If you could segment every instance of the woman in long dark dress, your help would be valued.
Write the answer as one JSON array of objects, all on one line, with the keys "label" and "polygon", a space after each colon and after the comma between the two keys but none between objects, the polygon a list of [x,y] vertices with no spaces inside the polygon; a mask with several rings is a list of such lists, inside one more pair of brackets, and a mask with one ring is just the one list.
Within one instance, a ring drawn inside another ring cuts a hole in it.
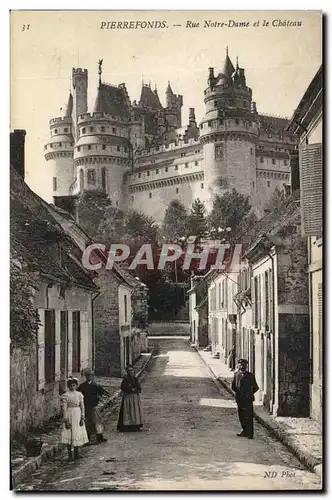
[{"label": "woman in long dark dress", "polygon": [[121,386],[121,390],[123,394],[121,403],[117,429],[121,432],[139,431],[143,426],[143,413],[140,398],[141,388],[137,377],[135,377],[132,365],[128,365],[127,372],[122,381]]}]

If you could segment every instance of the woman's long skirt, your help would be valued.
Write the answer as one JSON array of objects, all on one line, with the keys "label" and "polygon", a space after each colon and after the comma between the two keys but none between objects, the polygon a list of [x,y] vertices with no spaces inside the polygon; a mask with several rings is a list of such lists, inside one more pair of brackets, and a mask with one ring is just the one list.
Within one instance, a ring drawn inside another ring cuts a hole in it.
[{"label": "woman's long skirt", "polygon": [[136,431],[143,427],[143,414],[140,397],[138,394],[124,394],[122,398],[117,428],[119,431],[124,432]]},{"label": "woman's long skirt", "polygon": [[71,425],[70,429],[66,428],[64,422],[62,425],[60,442],[63,444],[70,445],[73,447],[79,447],[89,442],[86,430],[85,425],[81,426],[79,424],[81,417],[81,409],[78,407],[69,407],[67,410],[67,416],[68,420]]}]

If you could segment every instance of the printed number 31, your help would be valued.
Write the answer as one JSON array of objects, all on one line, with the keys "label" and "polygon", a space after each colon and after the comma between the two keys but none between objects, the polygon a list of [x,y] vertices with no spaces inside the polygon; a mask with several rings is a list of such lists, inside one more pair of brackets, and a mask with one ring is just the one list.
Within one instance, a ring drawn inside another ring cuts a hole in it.
[{"label": "printed number 31", "polygon": [[22,31],[26,31],[30,29],[30,25],[29,24],[25,25],[25,23],[22,27]]}]

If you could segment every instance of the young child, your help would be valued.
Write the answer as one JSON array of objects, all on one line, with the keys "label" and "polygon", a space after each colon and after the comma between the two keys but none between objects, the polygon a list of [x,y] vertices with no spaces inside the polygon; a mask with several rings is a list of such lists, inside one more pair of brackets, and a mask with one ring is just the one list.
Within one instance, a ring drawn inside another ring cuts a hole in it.
[{"label": "young child", "polygon": [[60,443],[67,445],[68,453],[68,460],[77,459],[78,457],[78,448],[89,442],[84,422],[85,418],[84,405],[84,399],[82,394],[76,390],[78,386],[78,380],[74,378],[70,378],[67,382],[68,389],[61,397],[61,403],[63,420]]}]

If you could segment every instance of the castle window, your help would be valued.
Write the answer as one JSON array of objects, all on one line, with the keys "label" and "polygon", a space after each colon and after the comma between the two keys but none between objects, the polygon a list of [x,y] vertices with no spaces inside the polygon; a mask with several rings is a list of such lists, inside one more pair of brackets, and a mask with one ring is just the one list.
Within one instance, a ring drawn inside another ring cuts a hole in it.
[{"label": "castle window", "polygon": [[88,169],[87,173],[88,177],[88,184],[93,185],[95,185],[96,181],[96,174],[94,169]]},{"label": "castle window", "polygon": [[64,132],[68,132],[68,128],[66,126],[64,129]]},{"label": "castle window", "polygon": [[106,145],[102,145],[102,149],[105,150],[106,149]]},{"label": "castle window", "polygon": [[271,184],[270,181],[267,181],[267,187],[270,187]]},{"label": "castle window", "polygon": [[53,191],[57,191],[57,178],[55,177],[53,177]]},{"label": "castle window", "polygon": [[78,153],[80,150],[80,146],[77,147]]},{"label": "castle window", "polygon": [[132,195],[131,198],[132,201],[134,201],[134,195]]},{"label": "castle window", "polygon": [[55,135],[58,131],[56,128],[54,131]]},{"label": "castle window", "polygon": [[280,135],[279,138],[281,140],[283,140],[284,139],[283,135]]},{"label": "castle window", "polygon": [[252,156],[253,152],[253,148],[250,148],[250,153]]},{"label": "castle window", "polygon": [[117,199],[116,203],[116,207],[118,207],[119,203]]},{"label": "castle window", "polygon": [[205,184],[201,183],[201,189],[204,189],[204,185]]},{"label": "castle window", "polygon": [[276,162],[275,158],[272,158],[272,164],[275,165],[276,163]]},{"label": "castle window", "polygon": [[189,166],[189,164],[187,163],[185,163],[185,168],[188,168]]},{"label": "castle window", "polygon": [[195,150],[195,154],[199,154],[200,152],[200,150]]},{"label": "castle window", "polygon": [[212,122],[210,119],[208,122],[208,126],[211,127],[212,126]]},{"label": "castle window", "polygon": [[94,127],[90,127],[90,132],[93,132],[94,131]]},{"label": "castle window", "polygon": [[125,146],[124,151],[126,154],[127,152],[127,148]]},{"label": "castle window", "polygon": [[272,138],[272,133],[269,133],[268,136],[268,138]]},{"label": "castle window", "polygon": [[118,144],[117,149],[117,151],[120,151],[120,146]]},{"label": "castle window", "polygon": [[102,167],[101,172],[101,176],[102,188],[105,192],[106,190],[106,168],[104,167]]},{"label": "castle window", "polygon": [[239,125],[239,120],[237,119],[235,119],[235,124],[238,125]]},{"label": "castle window", "polygon": [[176,188],[176,194],[180,193],[179,192],[179,188]]},{"label": "castle window", "polygon": [[247,107],[247,105],[246,101],[243,101],[243,107]]},{"label": "castle window", "polygon": [[157,168],[155,172],[157,175],[159,172],[159,170]]},{"label": "castle window", "polygon": [[140,174],[139,172],[138,177],[141,178],[141,173]]},{"label": "castle window", "polygon": [[203,129],[203,124],[200,124],[200,129]]},{"label": "castle window", "polygon": [[218,101],[214,101],[214,106],[217,107],[218,105]]},{"label": "castle window", "polygon": [[264,158],[262,157],[260,157],[260,163],[264,163]]},{"label": "castle window", "polygon": [[288,164],[287,160],[284,160],[284,165],[286,166]]},{"label": "castle window", "polygon": [[252,122],[250,120],[249,122],[249,127],[251,127],[252,126]]},{"label": "castle window", "polygon": [[147,171],[147,176],[150,176],[150,171]]},{"label": "castle window", "polygon": [[183,151],[181,154],[181,157],[185,157],[186,155],[185,151],[184,153]]},{"label": "castle window", "polygon": [[115,134],[116,134],[116,128],[114,127],[112,127],[112,133]]},{"label": "castle window", "polygon": [[224,124],[224,120],[223,119],[219,119],[219,125],[223,125]]},{"label": "castle window", "polygon": [[198,166],[198,161],[195,161],[195,166]]},{"label": "castle window", "polygon": [[178,165],[175,165],[174,168],[176,170],[178,170]]},{"label": "castle window", "polygon": [[149,196],[150,200],[152,197],[152,193],[150,191]]},{"label": "castle window", "polygon": [[82,191],[84,188],[84,173],[82,168],[80,171],[80,190]]},{"label": "castle window", "polygon": [[86,130],[85,128],[82,128],[82,134],[85,134]]},{"label": "castle window", "polygon": [[101,126],[101,132],[105,132],[105,126]]},{"label": "castle window", "polygon": [[168,172],[168,167],[165,167],[165,172]]},{"label": "castle window", "polygon": [[91,145],[88,145],[88,150],[91,150]]},{"label": "castle window", "polygon": [[252,182],[252,187],[255,187],[255,182]]},{"label": "castle window", "polygon": [[59,146],[60,147],[62,147],[62,143],[60,141]]}]

